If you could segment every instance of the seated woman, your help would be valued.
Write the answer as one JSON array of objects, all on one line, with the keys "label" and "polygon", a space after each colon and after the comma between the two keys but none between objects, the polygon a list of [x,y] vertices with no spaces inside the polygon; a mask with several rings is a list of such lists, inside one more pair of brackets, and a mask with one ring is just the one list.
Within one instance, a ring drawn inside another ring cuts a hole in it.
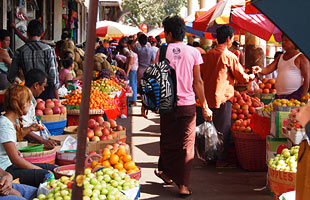
[{"label": "seated woman", "polygon": [[[37,124],[33,124],[29,127],[23,127],[21,121],[21,117],[27,113],[30,107],[32,98],[32,94],[29,88],[25,86],[17,85],[11,85],[7,90],[5,94],[4,102],[5,110],[5,115],[0,116],[0,168],[8,172],[12,175],[14,179],[19,178],[21,183],[37,187],[44,181],[45,177],[48,177],[51,172],[56,166],[51,164],[41,163],[31,163],[27,161],[20,156],[16,146],[17,138],[20,142],[20,140],[31,131],[38,131],[43,128]],[[19,120],[19,126],[17,123]]]},{"label": "seated woman", "polygon": [[12,60],[10,56],[9,55],[7,48],[9,47],[10,43],[10,35],[8,31],[3,29],[1,30],[0,31],[0,40],[1,44],[0,53],[0,90],[2,90],[6,89],[9,85],[9,83],[7,77],[8,68],[11,64]]},{"label": "seated woman", "polygon": [[66,58],[68,59],[64,59],[62,63],[64,68],[60,71],[59,75],[59,79],[60,85],[61,87],[64,83],[67,88],[68,86],[70,81],[73,81],[81,79],[82,76],[81,75],[77,77],[73,78],[71,71],[74,67],[73,60],[72,58]]}]

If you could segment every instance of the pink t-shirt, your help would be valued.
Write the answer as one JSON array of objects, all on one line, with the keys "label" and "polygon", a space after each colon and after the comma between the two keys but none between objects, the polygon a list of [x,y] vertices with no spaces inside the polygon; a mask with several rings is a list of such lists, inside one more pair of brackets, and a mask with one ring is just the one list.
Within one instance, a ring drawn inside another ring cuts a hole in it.
[{"label": "pink t-shirt", "polygon": [[[178,99],[177,106],[184,106],[191,105],[195,104],[195,95],[193,87],[193,80],[194,78],[193,73],[193,69],[194,65],[199,65],[203,63],[203,61],[200,52],[195,48],[179,42],[180,43],[170,43],[167,50],[166,58],[170,61],[170,65],[174,68],[176,72],[177,82],[177,95]],[[159,59],[159,50],[157,53],[156,61],[160,60]]]},{"label": "pink t-shirt", "polygon": [[68,69],[64,68],[60,71],[59,75],[59,79],[60,85],[61,87],[64,83],[65,85],[66,79],[66,75],[67,77],[68,73],[71,78],[68,79],[72,80],[72,75],[70,71]]}]

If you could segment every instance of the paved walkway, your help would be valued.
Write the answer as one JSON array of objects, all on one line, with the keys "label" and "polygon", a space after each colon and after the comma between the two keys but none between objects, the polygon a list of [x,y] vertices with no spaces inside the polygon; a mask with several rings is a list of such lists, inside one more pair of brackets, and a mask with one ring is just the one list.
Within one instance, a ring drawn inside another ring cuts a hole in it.
[{"label": "paved walkway", "polygon": [[[141,199],[154,199],[167,200],[180,199],[177,195],[178,190],[175,185],[170,186],[164,185],[162,181],[153,174],[154,170],[157,166],[159,151],[159,138],[160,134],[159,123],[159,116],[153,113],[149,113],[149,119],[147,120],[140,116],[140,107],[138,106],[132,108],[132,114],[126,119],[118,119],[117,121],[128,129],[127,134],[127,141],[131,145],[133,157],[135,162],[142,170],[142,177],[140,181],[141,185]],[[191,175],[191,183],[190,187],[194,194],[187,198],[191,200],[231,200],[272,200],[272,198],[267,190],[258,191],[254,190],[264,187],[266,183],[266,173],[262,172],[248,172],[239,168],[235,169],[217,169],[213,166],[203,166],[199,160],[195,159],[194,165]]]}]

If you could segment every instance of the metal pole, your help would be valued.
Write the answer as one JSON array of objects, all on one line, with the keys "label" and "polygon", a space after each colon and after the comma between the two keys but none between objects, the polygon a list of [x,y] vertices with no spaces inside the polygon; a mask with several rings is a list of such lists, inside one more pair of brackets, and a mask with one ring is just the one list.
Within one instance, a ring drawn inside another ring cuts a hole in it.
[{"label": "metal pole", "polygon": [[[96,27],[98,4],[98,0],[92,0],[88,2],[90,4],[89,8],[89,12],[87,32],[86,54],[84,63],[83,80],[82,99],[80,109],[79,121],[78,136],[77,144],[76,161],[76,169],[75,173],[77,177],[84,174],[84,167],[86,147],[86,138],[88,125],[89,113],[89,104],[90,100],[91,84],[92,74],[94,62],[94,52],[96,36]],[[77,200],[82,200],[83,196],[83,185],[78,186],[75,179],[72,190],[72,199]]]}]

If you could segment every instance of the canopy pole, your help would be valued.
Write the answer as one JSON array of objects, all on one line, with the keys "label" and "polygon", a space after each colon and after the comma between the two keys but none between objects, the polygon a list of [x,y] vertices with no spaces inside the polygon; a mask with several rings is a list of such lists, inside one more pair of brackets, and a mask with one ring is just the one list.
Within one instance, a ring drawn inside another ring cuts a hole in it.
[{"label": "canopy pole", "polygon": [[83,71],[83,80],[82,99],[80,107],[79,123],[78,132],[77,146],[76,159],[76,166],[75,177],[73,186],[72,191],[72,199],[77,200],[82,200],[83,196],[83,186],[82,182],[81,175],[84,175],[84,170],[86,146],[86,140],[88,124],[89,114],[89,110],[91,86],[92,75],[94,62],[94,51],[96,39],[96,27],[98,4],[98,0],[89,1],[90,6],[89,7],[89,12],[87,32],[86,52]]}]

